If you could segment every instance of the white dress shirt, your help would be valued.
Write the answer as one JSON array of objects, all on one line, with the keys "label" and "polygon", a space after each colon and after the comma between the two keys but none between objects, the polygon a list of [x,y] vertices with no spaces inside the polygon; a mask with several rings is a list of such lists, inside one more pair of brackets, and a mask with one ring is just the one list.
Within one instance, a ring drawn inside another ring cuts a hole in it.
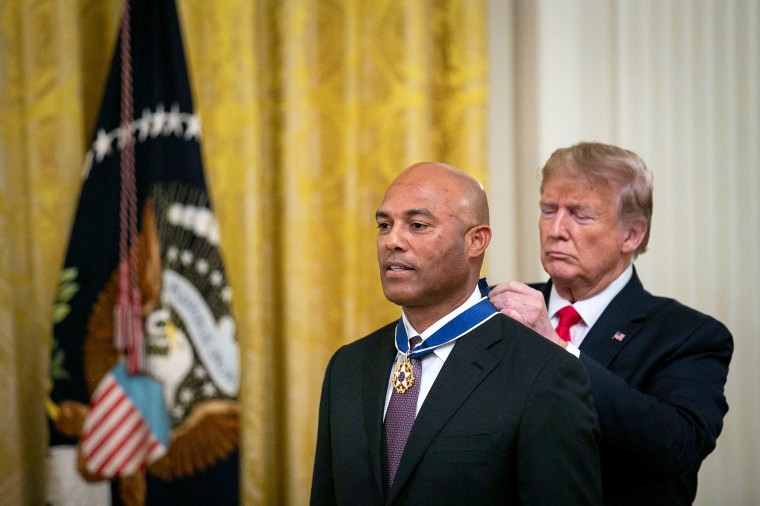
[{"label": "white dress shirt", "polygon": [[[417,414],[445,362],[457,341],[454,341],[435,349],[421,358],[422,370],[419,395],[417,402]],[[471,296],[459,307],[436,322],[422,333],[417,332],[409,322],[402,310],[402,320],[409,338],[419,334],[423,342],[438,330],[454,318],[479,302],[483,298],[477,285]],[[384,414],[387,410],[393,390],[389,373],[389,378],[386,395]],[[391,375],[396,364],[404,359],[404,354],[399,352],[390,371]]]},{"label": "white dress shirt", "polygon": [[[600,293],[584,300],[576,301],[573,306],[581,317],[581,321],[574,325],[570,329],[571,340],[568,344],[566,350],[579,358],[580,352],[579,348],[589,330],[595,323],[615,296],[624,288],[633,275],[633,266],[629,265],[626,270]],[[555,329],[559,322],[557,312],[562,308],[572,303],[561,297],[557,292],[556,287],[552,284],[548,306],[548,313],[551,317],[551,324]]]}]

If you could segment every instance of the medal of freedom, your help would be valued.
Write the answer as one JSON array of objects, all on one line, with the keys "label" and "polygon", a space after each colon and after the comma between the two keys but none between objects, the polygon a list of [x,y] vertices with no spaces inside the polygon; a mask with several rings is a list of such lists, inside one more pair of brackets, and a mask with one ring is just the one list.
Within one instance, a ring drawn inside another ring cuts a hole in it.
[{"label": "medal of freedom", "polygon": [[411,388],[414,382],[413,367],[408,357],[405,357],[405,359],[397,364],[392,374],[392,380],[393,386],[398,393],[401,394],[405,393],[410,388]]}]

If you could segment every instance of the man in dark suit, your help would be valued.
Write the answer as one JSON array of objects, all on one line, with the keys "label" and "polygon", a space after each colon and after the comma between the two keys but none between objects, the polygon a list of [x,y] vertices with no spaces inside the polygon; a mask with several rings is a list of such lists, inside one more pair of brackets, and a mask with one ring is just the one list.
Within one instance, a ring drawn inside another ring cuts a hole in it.
[{"label": "man in dark suit", "polygon": [[[652,175],[638,155],[618,147],[596,143],[583,143],[555,151],[543,168],[539,220],[542,265],[551,278],[546,284],[528,286],[514,281],[497,286],[490,294],[491,302],[505,314],[529,326],[549,340],[580,357],[589,374],[602,434],[601,449],[604,502],[608,505],[691,504],[696,496],[698,471],[702,461],[715,447],[728,406],[723,392],[733,348],[731,333],[718,321],[669,299],[653,296],[644,289],[631,262],[646,249],[652,214]],[[572,307],[580,317],[563,325],[561,314],[571,312]]]},{"label": "man in dark suit", "polygon": [[479,504],[599,504],[601,500],[597,421],[589,393],[588,379],[581,362],[529,329],[499,313],[481,293],[477,281],[491,233],[485,192],[479,183],[462,172],[444,164],[426,162],[410,166],[392,182],[376,214],[378,227],[377,253],[384,296],[403,307],[402,318],[338,350],[329,362],[323,385],[311,498],[311,504]]}]

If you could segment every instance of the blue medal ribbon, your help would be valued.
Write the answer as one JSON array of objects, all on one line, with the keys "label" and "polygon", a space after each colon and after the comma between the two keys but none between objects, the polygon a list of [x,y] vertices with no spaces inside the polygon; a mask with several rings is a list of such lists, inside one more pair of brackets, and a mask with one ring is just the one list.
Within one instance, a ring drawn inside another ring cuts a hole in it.
[{"label": "blue medal ribbon", "polygon": [[[402,318],[398,322],[396,328],[396,346],[399,352],[410,358],[418,358],[429,354],[436,348],[454,341],[494,316],[498,311],[485,295],[480,301],[454,318],[420,344],[413,352],[409,354],[409,340]],[[484,277],[479,284],[482,292],[484,285],[487,291],[487,285]]]},{"label": "blue medal ribbon", "polygon": [[478,282],[478,286],[481,292],[482,296],[486,296],[490,293],[490,288],[487,281],[485,277],[481,278],[480,278]]}]

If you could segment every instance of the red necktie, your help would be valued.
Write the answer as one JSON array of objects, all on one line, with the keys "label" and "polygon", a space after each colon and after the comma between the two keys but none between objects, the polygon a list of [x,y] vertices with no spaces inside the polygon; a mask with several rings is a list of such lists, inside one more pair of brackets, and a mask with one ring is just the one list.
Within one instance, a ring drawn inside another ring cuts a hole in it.
[{"label": "red necktie", "polygon": [[556,313],[559,318],[559,322],[555,330],[559,337],[565,341],[569,342],[571,341],[570,328],[581,320],[581,317],[572,305],[569,305],[562,308]]}]

